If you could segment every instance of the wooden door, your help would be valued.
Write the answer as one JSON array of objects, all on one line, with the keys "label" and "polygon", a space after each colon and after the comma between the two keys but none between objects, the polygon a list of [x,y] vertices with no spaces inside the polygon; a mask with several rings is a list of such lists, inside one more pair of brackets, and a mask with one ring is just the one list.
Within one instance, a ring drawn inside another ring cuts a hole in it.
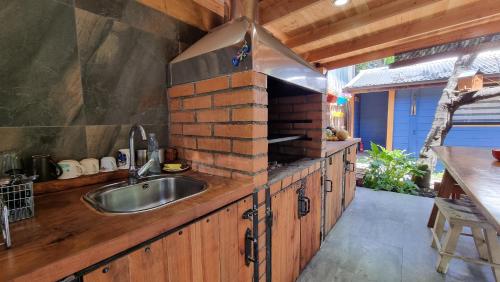
[{"label": "wooden door", "polygon": [[163,250],[162,241],[160,240],[135,251],[126,256],[117,259],[108,264],[107,264],[88,274],[83,277],[84,281],[98,282],[105,281],[123,282],[126,281],[142,282],[151,281],[167,281],[166,279],[163,260]]},{"label": "wooden door", "polygon": [[321,218],[321,172],[317,171],[306,177],[305,184],[305,196],[310,200],[309,211],[306,215],[300,218],[300,270],[301,272],[320,248]]},{"label": "wooden door", "polygon": [[242,218],[245,212],[253,207],[253,201],[252,196],[249,196],[225,208],[218,212],[219,218],[219,238],[220,278],[220,282],[236,282],[234,281],[248,282],[253,281],[254,267],[253,263],[247,265],[245,259],[245,235],[247,229],[253,230],[253,224],[251,220]]},{"label": "wooden door", "polygon": [[153,243],[133,252],[128,255],[130,277],[130,281],[146,282],[151,281],[157,281],[161,282],[166,281],[166,271],[165,273],[163,258],[164,258],[163,251],[163,245],[161,240],[153,242]]},{"label": "wooden door", "polygon": [[115,282],[130,281],[129,264],[128,257],[124,256],[115,260],[110,263],[103,266],[83,276],[83,282]]},{"label": "wooden door", "polygon": [[348,207],[354,198],[355,194],[356,186],[356,176],[355,172],[356,156],[357,145],[353,145],[346,149],[346,160],[345,179],[344,208]]},{"label": "wooden door", "polygon": [[325,232],[325,237],[327,233],[328,234],[335,224],[342,213],[342,201],[343,195],[342,178],[344,170],[343,152],[339,152],[330,156],[326,160],[326,169],[325,184],[325,224],[324,228]]},{"label": "wooden door", "polygon": [[271,206],[273,213],[272,238],[272,256],[271,261],[272,277],[272,281],[288,282],[297,280],[299,274],[300,260],[300,222],[298,216],[298,204],[297,191],[300,186],[300,182],[293,184],[284,190],[272,196],[271,201]]}]

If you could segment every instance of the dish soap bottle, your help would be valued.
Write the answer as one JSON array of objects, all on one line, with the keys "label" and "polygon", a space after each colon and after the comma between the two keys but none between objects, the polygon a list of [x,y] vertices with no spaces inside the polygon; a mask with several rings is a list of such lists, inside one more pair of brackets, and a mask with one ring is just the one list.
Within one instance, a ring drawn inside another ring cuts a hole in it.
[{"label": "dish soap bottle", "polygon": [[153,159],[153,163],[151,166],[149,170],[150,174],[157,175],[161,173],[161,170],[159,158],[159,149],[158,142],[154,133],[149,133],[148,138],[148,159]]}]

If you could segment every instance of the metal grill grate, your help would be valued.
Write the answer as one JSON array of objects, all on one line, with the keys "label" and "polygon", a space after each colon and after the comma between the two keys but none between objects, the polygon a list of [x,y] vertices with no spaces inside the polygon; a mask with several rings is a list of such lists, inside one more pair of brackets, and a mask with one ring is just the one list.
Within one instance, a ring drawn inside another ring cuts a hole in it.
[{"label": "metal grill grate", "polygon": [[20,184],[4,186],[0,186],[0,196],[8,210],[8,214],[9,222],[14,222],[25,219],[33,217],[35,212],[34,208],[33,189],[33,182],[29,182]]}]

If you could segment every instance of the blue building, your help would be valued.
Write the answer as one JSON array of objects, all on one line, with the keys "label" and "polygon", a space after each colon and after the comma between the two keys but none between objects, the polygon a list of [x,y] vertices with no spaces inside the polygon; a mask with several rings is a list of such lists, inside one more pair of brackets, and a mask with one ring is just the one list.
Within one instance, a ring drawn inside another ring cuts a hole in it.
[{"label": "blue building", "polygon": [[[351,115],[353,128],[351,128],[354,136],[362,138],[363,148],[369,148],[371,141],[391,149],[402,149],[417,156],[431,127],[437,105],[448,78],[451,74],[456,57],[396,68],[380,68],[361,71],[357,76],[346,85],[345,91],[354,94],[354,111]],[[487,147],[500,147],[500,98],[494,98],[458,108],[453,118],[453,126],[445,141],[445,145],[456,146]],[[479,54],[472,67],[481,71],[484,75],[484,85],[500,85],[500,51],[490,51]]]}]

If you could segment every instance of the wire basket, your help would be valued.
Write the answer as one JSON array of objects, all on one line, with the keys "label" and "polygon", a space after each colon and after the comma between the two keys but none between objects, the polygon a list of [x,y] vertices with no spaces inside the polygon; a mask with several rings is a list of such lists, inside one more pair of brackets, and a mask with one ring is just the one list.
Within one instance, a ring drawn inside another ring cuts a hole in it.
[{"label": "wire basket", "polygon": [[14,222],[33,217],[35,212],[34,208],[33,189],[33,183],[32,181],[24,183],[19,184],[4,186],[0,186],[0,196],[8,210],[8,214],[9,222]]}]

